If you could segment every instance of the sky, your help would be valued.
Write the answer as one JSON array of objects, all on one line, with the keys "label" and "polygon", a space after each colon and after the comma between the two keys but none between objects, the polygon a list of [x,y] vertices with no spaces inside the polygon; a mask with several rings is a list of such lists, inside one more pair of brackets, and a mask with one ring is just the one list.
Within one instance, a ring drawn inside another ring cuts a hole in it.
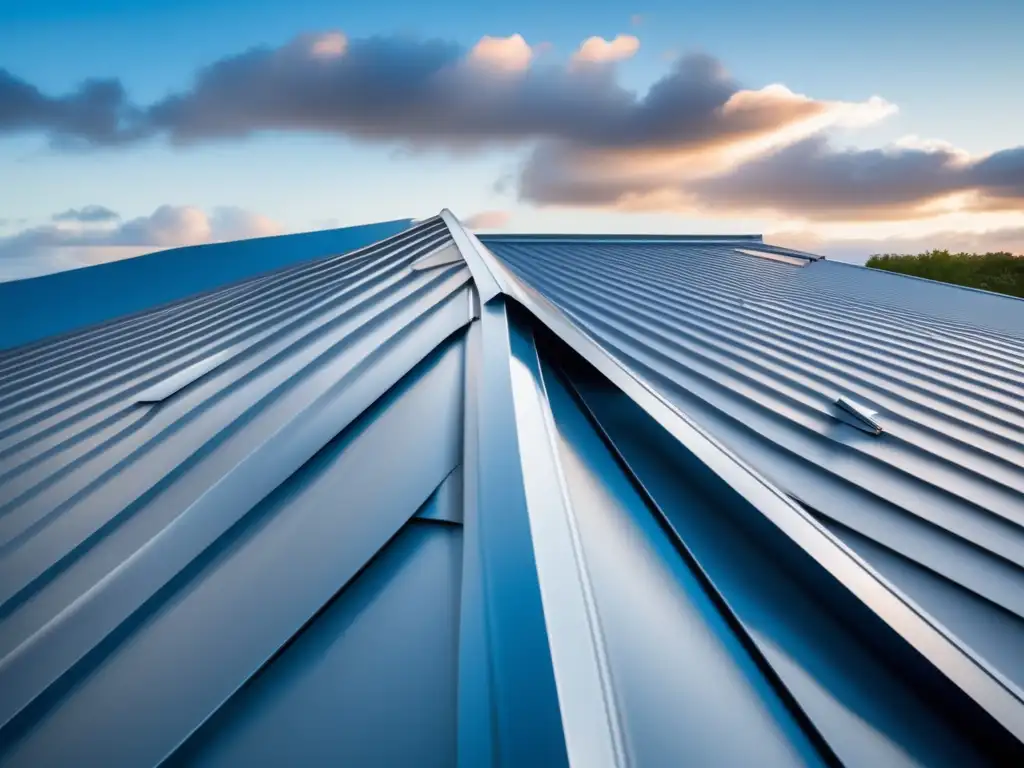
[{"label": "sky", "polygon": [[50,0],[44,4],[0,0],[0,279],[10,279],[181,245],[430,215],[446,207],[480,231],[711,233],[763,233],[767,240],[858,262],[871,253],[939,249],[1024,251],[1024,47],[1024,4],[1018,0],[862,0],[856,3],[732,0],[703,4],[665,0],[593,3],[518,0],[514,3],[390,0],[356,3],[291,0],[287,3],[243,3],[218,0]]}]

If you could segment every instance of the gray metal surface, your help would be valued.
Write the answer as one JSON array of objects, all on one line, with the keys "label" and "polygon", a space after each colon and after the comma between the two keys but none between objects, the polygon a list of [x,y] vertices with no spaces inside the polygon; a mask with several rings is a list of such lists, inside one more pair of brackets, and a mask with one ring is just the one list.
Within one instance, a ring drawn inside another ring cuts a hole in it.
[{"label": "gray metal surface", "polygon": [[[247,292],[244,285],[180,306],[4,359],[0,469],[0,719],[5,763],[31,765],[151,765],[167,757],[276,655],[415,513],[458,464],[461,440],[462,344],[448,341],[472,320],[468,271],[462,263],[414,272],[414,261],[451,238],[437,219],[362,252],[282,271]],[[230,358],[158,403],[140,403],[138,394],[227,349]],[[403,483],[385,482],[395,465],[402,467]]]},{"label": "gray metal surface", "polygon": [[[805,504],[819,519],[1007,678],[1024,686],[1024,432],[1024,301],[818,261],[801,268],[736,255],[725,245],[587,243],[584,237],[533,245],[489,236],[483,243],[526,284],[534,287],[632,372],[782,489]],[[883,434],[869,436],[848,423],[835,402],[850,397],[874,412]],[[909,295],[905,306],[895,307],[904,288]]]},{"label": "gray metal surface", "polygon": [[[813,274],[827,263],[764,244],[757,238],[513,238],[481,242],[445,213],[364,250],[292,268],[0,357],[0,766],[288,765],[477,766],[981,765],[1024,762],[1024,707],[1013,577],[992,568],[1000,553],[976,544],[965,564],[961,538],[1012,547],[975,520],[1013,522],[1013,504],[980,517],[981,499],[940,484],[964,469],[947,456],[937,481],[926,473],[937,452],[918,436],[971,434],[1003,413],[1002,395],[981,394],[1012,379],[1013,353],[958,338],[957,357],[939,364],[949,339],[922,347],[913,329],[872,344],[854,319],[839,325],[829,299],[802,309],[789,274]],[[924,397],[955,384],[960,413],[950,417]],[[906,502],[927,485],[963,516]],[[883,431],[872,436],[842,420],[872,409]],[[998,608],[958,575],[958,567],[1011,606]],[[800,260],[804,267],[735,252],[746,246]],[[891,521],[921,519],[934,538]],[[966,366],[1002,377],[966,382]],[[908,432],[920,410],[937,423]],[[1000,498],[991,479],[971,491]],[[726,261],[693,269],[709,253]]]}]

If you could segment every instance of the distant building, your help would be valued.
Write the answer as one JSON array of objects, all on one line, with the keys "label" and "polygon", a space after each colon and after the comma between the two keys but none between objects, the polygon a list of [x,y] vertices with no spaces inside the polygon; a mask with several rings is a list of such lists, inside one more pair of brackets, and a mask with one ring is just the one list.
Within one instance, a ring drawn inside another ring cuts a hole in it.
[{"label": "distant building", "polygon": [[473,236],[448,211],[355,250],[283,266],[119,318],[75,314],[74,331],[0,352],[0,764],[13,766],[296,765],[409,766],[855,766],[1024,764],[1024,303],[1015,299],[830,262],[747,237]]}]

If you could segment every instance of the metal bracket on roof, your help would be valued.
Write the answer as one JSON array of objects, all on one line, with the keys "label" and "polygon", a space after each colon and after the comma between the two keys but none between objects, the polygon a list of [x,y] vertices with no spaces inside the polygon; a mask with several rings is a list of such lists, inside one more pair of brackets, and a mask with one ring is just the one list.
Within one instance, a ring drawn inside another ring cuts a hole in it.
[{"label": "metal bracket on roof", "polygon": [[841,396],[833,403],[837,408],[837,417],[846,423],[869,434],[879,435],[883,432],[883,428],[876,419],[877,413],[845,396]]}]

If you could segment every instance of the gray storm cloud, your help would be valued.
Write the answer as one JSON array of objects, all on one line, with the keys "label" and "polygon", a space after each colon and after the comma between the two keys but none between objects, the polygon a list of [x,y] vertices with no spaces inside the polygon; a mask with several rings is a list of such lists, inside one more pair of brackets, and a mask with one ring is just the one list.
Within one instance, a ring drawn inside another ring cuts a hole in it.
[{"label": "gray storm cloud", "polygon": [[[650,206],[669,209],[687,206],[734,211],[770,211],[812,219],[845,220],[923,215],[928,203],[965,192],[978,210],[1024,210],[1024,146],[968,160],[952,149],[902,147],[880,150],[833,149],[822,133],[831,124],[813,122],[856,106],[801,97],[777,86],[756,91],[744,90],[712,56],[683,56],[643,94],[621,85],[612,56],[575,56],[561,64],[540,65],[522,37],[487,38],[471,50],[446,41],[383,37],[349,39],[339,33],[301,36],[282,46],[256,48],[220,59],[199,70],[188,88],[149,105],[134,104],[118,79],[88,80],[69,93],[54,96],[0,69],[0,133],[43,133],[57,146],[114,147],[159,139],[181,145],[240,139],[263,132],[327,133],[361,140],[458,151],[499,146],[522,147],[529,150],[517,180],[519,199],[540,205],[617,206],[627,199],[647,198]],[[725,169],[697,178],[678,171],[680,153],[723,153],[735,146],[775,136],[789,137]],[[819,126],[801,134],[786,131],[805,124]]]},{"label": "gray storm cloud", "polygon": [[220,60],[198,71],[191,88],[145,107],[132,104],[119,80],[87,81],[72,93],[53,97],[0,70],[0,132],[32,131],[98,145],[129,143],[159,134],[179,143],[242,137],[261,131],[325,132],[376,140],[434,144],[445,146],[554,140],[581,146],[617,148],[665,148],[716,143],[769,130],[824,109],[824,104],[808,100],[723,113],[723,107],[740,88],[710,56],[685,56],[643,96],[621,87],[610,63],[505,69],[445,41],[377,37],[349,41],[323,53],[323,37],[306,36],[278,48],[258,48]]}]

